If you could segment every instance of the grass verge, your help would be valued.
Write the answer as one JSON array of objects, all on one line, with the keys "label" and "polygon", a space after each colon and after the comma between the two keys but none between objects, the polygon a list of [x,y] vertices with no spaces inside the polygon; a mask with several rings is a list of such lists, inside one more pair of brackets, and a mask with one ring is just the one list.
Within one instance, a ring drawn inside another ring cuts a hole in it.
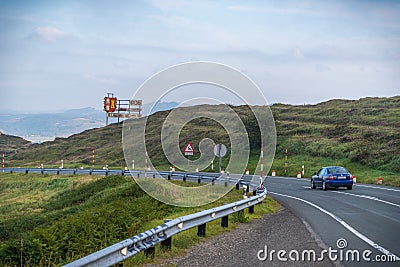
[{"label": "grass verge", "polygon": [[[161,224],[165,218],[172,219],[202,210],[239,200],[242,198],[240,190],[232,190],[227,195],[215,202],[202,207],[186,208],[170,206],[153,199],[141,190],[131,177],[117,176],[98,177],[94,176],[66,176],[28,174],[6,174],[0,173],[0,266],[59,266],[82,257]],[[275,211],[280,206],[269,198],[264,204],[256,206],[254,215],[246,215],[242,218],[230,216],[228,229],[220,227],[220,220],[207,224],[207,237],[232,229],[240,222]],[[172,251],[164,255],[178,255],[190,246],[200,240],[196,233],[196,229],[192,229],[177,235],[173,238]],[[140,254],[127,261],[128,265],[141,265],[153,261]]]}]

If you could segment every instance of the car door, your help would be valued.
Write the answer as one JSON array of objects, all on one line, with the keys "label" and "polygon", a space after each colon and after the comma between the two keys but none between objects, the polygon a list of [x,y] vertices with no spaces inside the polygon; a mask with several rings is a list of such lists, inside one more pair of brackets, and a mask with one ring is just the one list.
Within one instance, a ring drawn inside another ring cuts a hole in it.
[{"label": "car door", "polygon": [[325,168],[321,168],[317,173],[315,176],[314,181],[317,187],[318,186],[322,186],[323,177],[326,173],[326,169]]}]

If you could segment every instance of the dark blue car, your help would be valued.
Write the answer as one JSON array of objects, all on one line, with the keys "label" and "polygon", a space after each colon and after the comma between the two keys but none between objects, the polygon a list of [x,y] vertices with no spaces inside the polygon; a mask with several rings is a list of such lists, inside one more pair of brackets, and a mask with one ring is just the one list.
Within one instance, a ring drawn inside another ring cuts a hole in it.
[{"label": "dark blue car", "polygon": [[332,188],[345,187],[349,190],[351,190],[353,185],[353,178],[351,174],[343,167],[339,166],[330,166],[322,168],[316,173],[312,176],[311,181],[311,189],[315,189],[320,186],[323,190],[327,190],[328,188]]}]

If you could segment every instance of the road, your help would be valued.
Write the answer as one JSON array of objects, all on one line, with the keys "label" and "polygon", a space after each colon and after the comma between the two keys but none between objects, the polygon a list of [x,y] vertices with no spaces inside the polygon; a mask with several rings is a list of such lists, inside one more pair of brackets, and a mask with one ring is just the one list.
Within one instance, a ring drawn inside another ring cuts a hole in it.
[{"label": "road", "polygon": [[[384,266],[400,266],[400,209],[400,189],[395,187],[355,184],[352,190],[340,189],[324,191],[320,189],[311,189],[309,179],[302,179],[282,177],[267,177],[264,183],[271,197],[293,212],[296,216],[305,221],[321,239],[327,247],[338,251],[331,254],[338,257],[336,261],[345,266],[377,266],[379,260],[386,260],[390,257],[397,256],[397,262],[385,262]],[[358,252],[361,261],[354,261],[352,255],[356,256]],[[337,243],[339,239],[346,239],[340,243],[338,248]],[[361,254],[365,252],[366,261]],[[370,256],[366,250],[372,251]],[[352,250],[358,250],[354,254]]]}]

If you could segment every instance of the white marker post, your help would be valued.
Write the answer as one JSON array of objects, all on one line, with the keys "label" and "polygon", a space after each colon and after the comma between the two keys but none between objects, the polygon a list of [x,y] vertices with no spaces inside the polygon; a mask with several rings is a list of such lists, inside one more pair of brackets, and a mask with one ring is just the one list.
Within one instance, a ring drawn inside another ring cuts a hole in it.
[{"label": "white marker post", "polygon": [[260,176],[260,190],[262,190],[263,174],[264,157],[264,144],[262,144],[261,149],[261,161]]},{"label": "white marker post", "polygon": [[95,163],[94,155],[95,151],[96,150],[92,149],[92,171],[94,168],[94,161]]},{"label": "white marker post", "polygon": [[2,170],[4,174],[5,162],[5,153],[3,150],[2,155]]},{"label": "white marker post", "polygon": [[146,149],[145,158],[145,177],[147,177],[148,162],[148,153]]}]

